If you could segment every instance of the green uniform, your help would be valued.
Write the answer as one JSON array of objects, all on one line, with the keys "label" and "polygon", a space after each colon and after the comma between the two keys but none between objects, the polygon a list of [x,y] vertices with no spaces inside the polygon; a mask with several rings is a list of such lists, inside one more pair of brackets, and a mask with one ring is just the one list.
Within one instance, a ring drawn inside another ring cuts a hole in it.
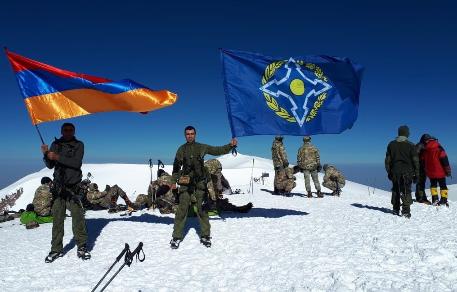
[{"label": "green uniform", "polygon": [[201,230],[201,237],[210,237],[210,226],[208,213],[202,210],[202,205],[205,199],[206,192],[207,172],[204,166],[204,157],[206,154],[215,155],[220,155],[227,154],[231,149],[230,144],[223,146],[215,147],[194,142],[181,145],[176,154],[173,166],[173,177],[174,181],[178,181],[179,177],[186,175],[190,177],[190,183],[187,185],[181,185],[179,189],[179,204],[175,216],[174,228],[173,233],[173,238],[177,238],[182,239],[186,220],[189,207],[192,203],[196,204]]},{"label": "green uniform", "polygon": [[72,226],[73,234],[77,244],[78,248],[84,246],[87,241],[87,234],[83,208],[79,196],[79,186],[82,176],[81,167],[84,154],[84,144],[74,138],[68,142],[61,138],[56,140],[51,144],[50,151],[59,154],[59,161],[51,161],[44,155],[44,161],[47,167],[51,169],[54,168],[53,193],[54,200],[52,206],[53,224],[52,231],[51,252],[60,252],[63,250],[64,222],[66,215],[66,207],[68,204],[72,218]]}]

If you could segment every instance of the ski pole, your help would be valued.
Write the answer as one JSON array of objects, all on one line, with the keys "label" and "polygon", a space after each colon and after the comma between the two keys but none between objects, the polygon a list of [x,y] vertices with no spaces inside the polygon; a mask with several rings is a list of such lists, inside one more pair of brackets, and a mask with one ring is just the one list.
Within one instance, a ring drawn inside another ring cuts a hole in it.
[{"label": "ski pole", "polygon": [[96,285],[91,291],[92,292],[94,292],[96,289],[104,279],[107,275],[121,258],[125,255],[124,254],[129,252],[129,245],[126,243],[125,242],[125,246],[121,253],[118,255],[115,261],[108,270],[99,281]]},{"label": "ski pole", "polygon": [[150,174],[150,181],[151,183],[153,179],[152,178],[152,171],[153,165],[151,157],[149,160]]},{"label": "ski pole", "polygon": [[253,194],[253,188],[254,182],[253,175],[254,161],[254,157],[252,161],[253,162],[251,170],[251,174],[250,187],[250,193]]},{"label": "ski pole", "polygon": [[143,253],[143,257],[144,258],[140,259],[139,254],[140,251],[142,251],[143,244],[144,243],[140,242],[136,249],[132,252],[128,251],[125,255],[125,258],[124,263],[118,270],[110,279],[100,291],[100,292],[105,290],[106,288],[117,275],[124,267],[126,265],[130,267],[130,266],[133,261],[134,256],[136,255],[138,261],[142,262],[145,260],[144,251]]}]

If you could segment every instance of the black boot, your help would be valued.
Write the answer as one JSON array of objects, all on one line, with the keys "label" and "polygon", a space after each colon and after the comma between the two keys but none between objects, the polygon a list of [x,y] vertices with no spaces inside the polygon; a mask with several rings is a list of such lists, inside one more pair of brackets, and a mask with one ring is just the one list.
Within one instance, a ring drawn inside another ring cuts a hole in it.
[{"label": "black boot", "polygon": [[204,236],[200,238],[200,243],[201,243],[206,247],[208,248],[211,247],[211,237],[207,236]]},{"label": "black boot", "polygon": [[170,247],[173,249],[178,249],[180,244],[181,241],[182,243],[182,240],[178,238],[172,238],[172,240],[170,242]]},{"label": "black boot", "polygon": [[432,203],[433,205],[437,205],[439,201],[438,197],[439,196],[436,195],[432,196]]},{"label": "black boot", "polygon": [[85,245],[84,245],[80,247],[79,247],[77,251],[77,256],[83,260],[89,260],[91,258],[91,254],[90,253],[87,249]]},{"label": "black boot", "polygon": [[57,258],[62,257],[63,257],[63,252],[53,252],[51,251],[45,259],[45,263],[50,263],[57,259]]},{"label": "black boot", "polygon": [[443,206],[443,205],[448,206],[448,203],[447,198],[443,197],[442,196],[438,204],[438,205]]}]

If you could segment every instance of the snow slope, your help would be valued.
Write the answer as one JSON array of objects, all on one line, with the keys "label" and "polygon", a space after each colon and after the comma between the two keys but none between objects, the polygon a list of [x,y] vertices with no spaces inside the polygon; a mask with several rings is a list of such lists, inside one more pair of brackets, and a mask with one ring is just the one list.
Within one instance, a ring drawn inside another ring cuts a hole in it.
[{"label": "snow slope", "polygon": [[[254,183],[254,193],[228,196],[233,203],[242,204],[252,201],[255,208],[248,214],[226,214],[211,219],[213,246],[208,249],[199,244],[197,218],[188,218],[186,237],[178,250],[170,250],[169,243],[173,226],[173,215],[162,215],[157,211],[140,211],[127,218],[101,211],[86,213],[92,259],[87,262],[78,261],[71,233],[71,218],[65,221],[66,233],[64,239],[66,255],[52,264],[45,264],[43,260],[50,248],[51,224],[43,224],[38,229],[26,230],[17,220],[0,224],[0,243],[3,263],[0,267],[0,290],[5,291],[89,291],[111,264],[126,242],[133,246],[143,241],[146,260],[142,263],[134,262],[130,268],[125,267],[109,287],[108,291],[290,291],[294,290],[307,291],[457,291],[457,238],[455,228],[456,212],[452,201],[450,208],[440,208],[418,204],[412,205],[412,216],[410,220],[391,215],[389,193],[362,185],[348,182],[340,198],[326,196],[322,199],[309,199],[303,196],[304,190],[303,176],[299,175],[293,198],[272,195],[273,174],[270,160],[254,157],[253,177],[260,177],[263,171],[271,174],[264,184]],[[101,164],[97,165],[84,165],[84,172],[90,171],[99,185],[118,183],[131,196],[146,191],[150,175],[148,166],[132,165]],[[234,189],[248,190],[253,157],[239,155],[235,158],[227,155],[220,158],[224,167],[224,173]],[[1,196],[23,186],[25,192],[14,208],[24,207],[30,201],[42,175],[51,174],[47,169],[28,176],[0,191]]]}]

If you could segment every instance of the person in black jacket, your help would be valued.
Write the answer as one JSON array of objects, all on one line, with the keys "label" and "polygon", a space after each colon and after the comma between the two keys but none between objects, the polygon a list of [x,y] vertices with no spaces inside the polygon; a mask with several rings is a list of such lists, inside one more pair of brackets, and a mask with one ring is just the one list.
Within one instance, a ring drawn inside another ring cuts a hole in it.
[{"label": "person in black jacket", "polygon": [[41,149],[44,155],[43,159],[46,165],[50,169],[54,169],[54,181],[52,190],[53,198],[52,208],[53,220],[51,250],[45,260],[46,264],[52,262],[59,257],[63,256],[63,248],[64,220],[66,216],[66,205],[70,210],[72,218],[72,231],[78,247],[77,256],[85,260],[90,259],[91,256],[86,247],[87,237],[87,233],[84,212],[80,197],[80,184],[82,177],[81,167],[84,154],[84,144],[75,138],[75,126],[70,123],[64,123],[61,128],[62,138],[54,140],[49,150],[47,145],[42,145]]},{"label": "person in black jacket", "polygon": [[393,214],[399,215],[400,207],[400,198],[402,202],[402,216],[409,218],[411,217],[410,206],[412,204],[411,187],[412,182],[416,183],[419,176],[419,160],[415,146],[415,145],[408,140],[409,134],[409,128],[406,126],[400,126],[398,129],[398,137],[389,143],[387,148],[385,160],[385,168],[387,172],[389,180],[392,180],[392,197],[391,202],[393,206]]}]

